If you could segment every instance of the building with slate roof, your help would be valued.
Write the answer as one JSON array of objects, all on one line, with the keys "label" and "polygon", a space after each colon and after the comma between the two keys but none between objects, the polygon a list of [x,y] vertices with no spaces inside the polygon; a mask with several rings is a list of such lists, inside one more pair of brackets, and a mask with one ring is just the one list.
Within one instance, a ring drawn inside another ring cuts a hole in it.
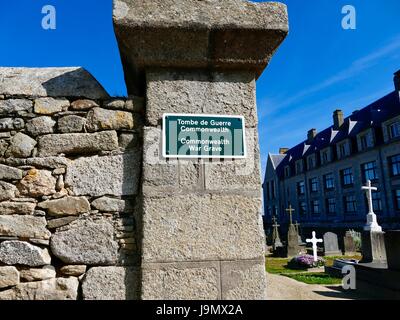
[{"label": "building with slate roof", "polygon": [[379,191],[373,194],[374,211],[378,216],[378,221],[385,229],[400,228],[400,69],[394,76],[395,90],[387,95],[362,109],[354,111],[351,115],[345,118],[342,110],[336,110],[333,114],[333,125],[319,133],[314,129],[309,130],[306,140],[290,149],[282,148],[278,154],[269,154],[267,162],[265,178],[263,185],[264,201],[264,223],[266,227],[270,226],[272,217],[276,216],[284,230],[289,218],[285,210],[290,203],[295,210],[294,219],[300,223],[304,231],[308,232],[314,229],[321,232],[334,229],[339,233],[351,229],[361,229],[365,223],[368,210],[366,198],[360,189],[369,178]]}]

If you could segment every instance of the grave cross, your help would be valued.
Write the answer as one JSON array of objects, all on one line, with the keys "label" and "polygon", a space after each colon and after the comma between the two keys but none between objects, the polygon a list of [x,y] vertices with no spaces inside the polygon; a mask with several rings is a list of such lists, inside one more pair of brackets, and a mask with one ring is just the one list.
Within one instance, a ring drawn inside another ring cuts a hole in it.
[{"label": "grave cross", "polygon": [[295,210],[292,208],[292,207],[290,203],[289,208],[286,209],[286,212],[289,212],[290,220],[290,225],[292,225],[292,215]]},{"label": "grave cross", "polygon": [[272,218],[273,224],[273,246],[274,250],[278,247],[282,247],[282,244],[279,236],[279,232],[278,227],[280,226],[277,222],[277,220],[275,216]]},{"label": "grave cross", "polygon": [[295,221],[294,225],[296,228],[297,233],[299,233],[299,229],[300,223],[299,225],[298,221]]},{"label": "grave cross", "polygon": [[312,247],[313,251],[314,262],[316,262],[318,261],[317,248],[317,243],[321,243],[324,241],[321,239],[317,239],[316,237],[316,233],[314,230],[312,233],[312,239],[306,239],[307,244],[308,243],[312,243]]},{"label": "grave cross", "polygon": [[274,216],[272,219],[273,225],[271,226],[275,227],[279,227],[281,225],[277,224],[277,218]]},{"label": "grave cross", "polygon": [[367,215],[367,223],[364,227],[364,230],[367,231],[381,232],[382,228],[378,225],[377,218],[377,217],[373,210],[373,206],[372,191],[376,191],[379,190],[375,187],[372,187],[371,181],[369,179],[367,182],[367,186],[362,186],[362,190],[366,192],[366,194],[368,205],[368,209],[369,211]]},{"label": "grave cross", "polygon": [[379,189],[375,187],[372,187],[371,181],[369,179],[367,182],[367,186],[363,186],[362,188],[366,193],[368,204],[369,212],[367,213],[372,214],[370,213],[374,214],[373,207],[372,195],[372,191],[376,191]]}]

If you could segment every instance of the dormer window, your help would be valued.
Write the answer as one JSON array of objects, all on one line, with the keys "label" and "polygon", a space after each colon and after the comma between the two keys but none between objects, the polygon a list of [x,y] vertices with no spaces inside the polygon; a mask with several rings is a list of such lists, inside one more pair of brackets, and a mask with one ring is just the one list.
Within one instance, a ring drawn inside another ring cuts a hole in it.
[{"label": "dormer window", "polygon": [[400,121],[394,123],[390,125],[389,126],[389,134],[391,139],[392,139],[400,137]]},{"label": "dormer window", "polygon": [[307,164],[308,170],[310,170],[314,168],[315,168],[316,164],[315,161],[315,159],[314,155],[310,155],[307,159]]},{"label": "dormer window", "polygon": [[298,160],[296,163],[296,174],[299,174],[303,172],[303,162],[302,160]]},{"label": "dormer window", "polygon": [[350,155],[349,144],[346,140],[345,142],[340,143],[338,146],[338,154],[341,159],[346,157]]},{"label": "dormer window", "polygon": [[328,148],[323,150],[322,149],[320,156],[321,154],[321,162],[322,164],[326,164],[330,162],[331,161],[330,156],[330,149]]},{"label": "dormer window", "polygon": [[373,136],[371,131],[368,131],[368,132],[361,134],[358,137],[358,147],[359,151],[364,151],[372,147],[373,147]]},{"label": "dormer window", "polygon": [[329,161],[328,158],[328,152],[326,151],[325,150],[322,154],[322,160],[324,164],[328,162]]},{"label": "dormer window", "polygon": [[284,170],[285,174],[286,179],[287,178],[290,177],[290,167],[288,166],[286,166]]},{"label": "dormer window", "polygon": [[362,135],[360,138],[360,147],[361,151],[363,151],[367,149],[368,149],[368,144],[367,135]]}]

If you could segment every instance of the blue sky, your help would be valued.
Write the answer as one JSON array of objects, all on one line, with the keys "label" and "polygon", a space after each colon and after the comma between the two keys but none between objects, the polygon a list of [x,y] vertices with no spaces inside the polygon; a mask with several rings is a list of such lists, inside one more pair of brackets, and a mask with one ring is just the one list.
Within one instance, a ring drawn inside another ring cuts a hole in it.
[{"label": "blue sky", "polygon": [[[351,111],[362,107],[393,90],[392,75],[400,66],[400,0],[305,0],[281,0],[289,7],[290,33],[257,83],[257,98],[260,124],[259,128],[263,171],[268,152],[276,153],[280,147],[291,147],[305,139],[308,128],[323,129],[331,124],[332,111],[341,107],[347,116]],[[120,60],[112,25],[112,0],[20,0],[16,1],[2,0],[0,4],[0,66],[83,66],[97,78],[111,95],[126,95],[126,90]],[[49,4],[55,6],[57,11],[57,29],[48,31],[41,28],[42,7]],[[357,30],[342,30],[342,6],[352,4],[357,10]]]}]

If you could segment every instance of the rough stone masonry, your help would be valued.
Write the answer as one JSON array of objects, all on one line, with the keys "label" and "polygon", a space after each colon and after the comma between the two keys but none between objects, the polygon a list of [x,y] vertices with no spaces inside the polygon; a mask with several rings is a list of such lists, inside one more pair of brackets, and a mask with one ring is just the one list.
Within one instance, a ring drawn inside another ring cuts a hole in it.
[{"label": "rough stone masonry", "polygon": [[139,260],[136,208],[138,204],[137,198],[140,187],[144,99],[132,96],[124,99],[110,97],[93,77],[81,68],[46,68],[42,69],[0,68],[0,300],[9,299],[139,299]]},{"label": "rough stone masonry", "polygon": [[[261,187],[255,94],[255,82],[288,32],[286,6],[276,3],[253,3],[243,0],[114,0],[114,26],[121,54],[129,98],[111,98],[94,78],[81,68],[0,68],[0,299],[265,299],[264,240],[261,221]],[[248,159],[218,161],[162,159],[161,154],[161,116],[167,112],[241,115],[245,116]]]}]

